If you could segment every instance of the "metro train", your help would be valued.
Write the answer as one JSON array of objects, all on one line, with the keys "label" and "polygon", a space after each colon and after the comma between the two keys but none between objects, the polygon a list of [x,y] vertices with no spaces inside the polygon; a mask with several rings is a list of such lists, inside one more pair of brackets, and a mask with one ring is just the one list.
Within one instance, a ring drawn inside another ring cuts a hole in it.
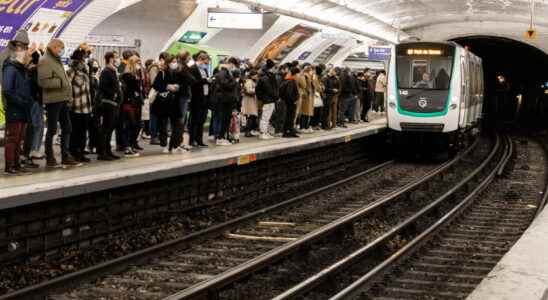
[{"label": "metro train", "polygon": [[484,93],[484,82],[482,60],[467,49],[453,42],[410,42],[397,45],[393,48],[387,83],[387,111],[388,125],[393,142],[403,147],[402,143],[417,145],[422,143],[435,144],[453,155],[478,133],[482,112]]}]

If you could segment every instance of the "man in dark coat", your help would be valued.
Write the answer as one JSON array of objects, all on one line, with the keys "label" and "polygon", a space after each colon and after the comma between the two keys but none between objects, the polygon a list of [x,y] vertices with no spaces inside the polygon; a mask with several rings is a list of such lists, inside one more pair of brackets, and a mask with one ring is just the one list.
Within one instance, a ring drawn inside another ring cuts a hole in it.
[{"label": "man in dark coat", "polygon": [[189,125],[190,145],[197,147],[207,147],[207,145],[203,142],[204,126],[207,116],[208,108],[208,100],[210,92],[210,81],[208,72],[209,58],[208,53],[201,53],[196,58],[196,64],[190,68],[191,75],[196,79],[195,83],[191,86],[191,92],[192,98],[190,104],[190,120]]},{"label": "man in dark coat", "polygon": [[287,110],[287,115],[285,121],[283,137],[290,138],[295,138],[299,137],[296,133],[294,126],[294,122],[296,111],[296,106],[298,101],[300,97],[297,84],[294,76],[299,75],[300,71],[297,67],[292,67],[291,71],[286,75],[285,79],[282,83],[280,87],[279,93],[281,100],[285,103]]},{"label": "man in dark coat", "polygon": [[261,75],[256,87],[256,91],[257,99],[263,104],[260,125],[261,134],[260,138],[265,140],[273,138],[268,132],[270,121],[275,108],[275,104],[279,99],[279,87],[276,75],[273,71],[275,64],[272,60],[268,59],[264,67],[263,67]]}]

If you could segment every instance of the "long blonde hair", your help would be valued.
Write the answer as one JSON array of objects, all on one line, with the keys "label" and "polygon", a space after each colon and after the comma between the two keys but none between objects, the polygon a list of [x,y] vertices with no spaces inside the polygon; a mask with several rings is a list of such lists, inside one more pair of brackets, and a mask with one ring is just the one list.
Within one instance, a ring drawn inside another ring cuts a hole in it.
[{"label": "long blonde hair", "polygon": [[138,65],[140,65],[140,59],[139,57],[134,55],[135,56],[131,56],[128,60],[128,62],[124,71],[124,73],[128,73],[136,76],[140,76],[141,75],[139,70],[137,68]]}]

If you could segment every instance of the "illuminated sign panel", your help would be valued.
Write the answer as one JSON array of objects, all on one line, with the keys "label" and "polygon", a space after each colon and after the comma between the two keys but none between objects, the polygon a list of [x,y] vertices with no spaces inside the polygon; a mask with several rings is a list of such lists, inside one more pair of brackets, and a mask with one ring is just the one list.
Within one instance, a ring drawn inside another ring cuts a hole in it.
[{"label": "illuminated sign panel", "polygon": [[256,13],[244,13],[222,12],[208,12],[208,28],[221,28],[244,29],[256,29],[258,30],[263,29],[263,15]]},{"label": "illuminated sign panel", "polygon": [[407,49],[407,54],[410,55],[433,55],[440,56],[443,54],[442,50],[436,49]]}]

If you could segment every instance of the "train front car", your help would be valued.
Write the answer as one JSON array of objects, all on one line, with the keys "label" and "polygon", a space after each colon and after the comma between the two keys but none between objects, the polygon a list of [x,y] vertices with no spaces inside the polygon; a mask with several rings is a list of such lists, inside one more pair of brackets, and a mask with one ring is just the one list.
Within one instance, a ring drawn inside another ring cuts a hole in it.
[{"label": "train front car", "polygon": [[452,154],[457,150],[459,135],[458,136],[460,109],[460,70],[457,58],[461,49],[456,45],[449,43],[433,43],[415,42],[396,45],[393,51],[393,59],[390,67],[387,98],[388,106],[388,124],[392,132],[393,140],[400,146],[418,146],[420,150],[428,149],[449,150]]}]

